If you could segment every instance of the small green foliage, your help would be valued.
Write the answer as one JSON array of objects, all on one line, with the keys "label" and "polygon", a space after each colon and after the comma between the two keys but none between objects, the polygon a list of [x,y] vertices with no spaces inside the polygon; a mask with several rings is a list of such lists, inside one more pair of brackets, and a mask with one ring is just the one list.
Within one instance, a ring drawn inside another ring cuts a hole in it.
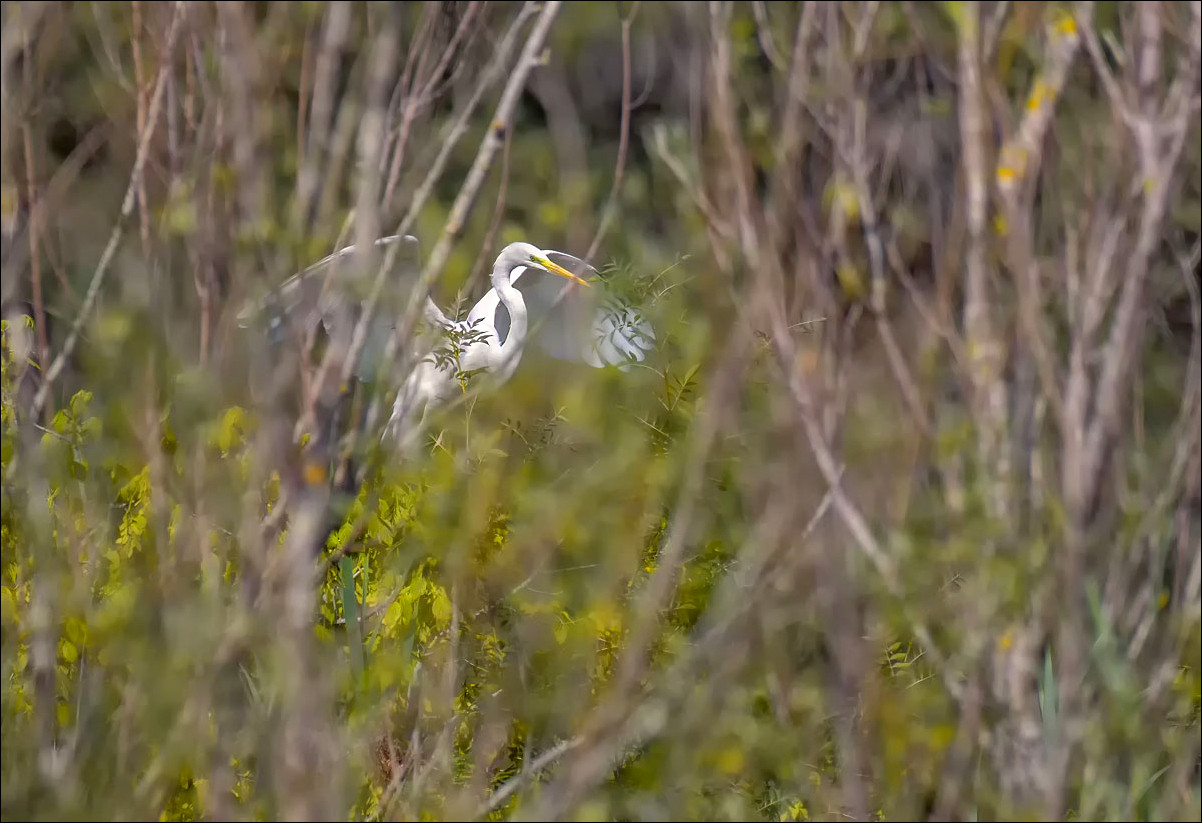
[{"label": "small green foliage", "polygon": [[442,370],[453,369],[455,378],[460,385],[462,391],[466,392],[470,381],[477,375],[486,371],[485,369],[462,370],[461,365],[461,357],[468,348],[479,344],[490,345],[490,333],[483,325],[484,318],[479,318],[466,328],[452,326],[442,331],[444,342],[430,354],[436,367]]}]

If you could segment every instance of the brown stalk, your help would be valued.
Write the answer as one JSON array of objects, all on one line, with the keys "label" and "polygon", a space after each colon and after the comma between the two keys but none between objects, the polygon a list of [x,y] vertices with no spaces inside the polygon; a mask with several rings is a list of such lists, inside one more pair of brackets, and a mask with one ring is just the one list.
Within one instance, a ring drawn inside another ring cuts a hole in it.
[{"label": "brown stalk", "polygon": [[[764,53],[768,57],[769,61],[777,71],[784,72],[788,70],[780,51],[777,47],[772,33],[765,3],[760,0],[752,0],[752,8],[757,30],[757,38]],[[803,8],[800,15],[804,17],[807,9]]]},{"label": "brown stalk", "polygon": [[994,480],[989,499],[995,514],[1004,517],[1007,511],[1009,460],[1004,448],[1007,406],[1006,387],[1002,377],[1004,350],[991,314],[986,242],[987,190],[985,138],[987,127],[981,78],[980,7],[972,4],[963,6],[964,16],[959,25],[959,66],[960,124],[966,186],[969,244],[965,269],[963,324],[967,347],[969,372],[981,439],[978,459],[981,467],[991,467]]},{"label": "brown stalk", "polygon": [[[102,146],[108,135],[108,126],[98,125],[89,131],[67,158],[56,167],[35,201],[29,204],[28,224],[32,226],[37,220],[39,227],[45,224],[46,216],[59,206],[86,164]],[[29,254],[29,246],[24,246],[14,250],[6,261],[1,279],[5,284],[10,284],[25,261],[25,254]],[[78,298],[60,266],[52,266],[64,295],[74,304],[78,305]],[[53,251],[38,244],[45,253]],[[6,285],[5,296],[9,293]]]},{"label": "brown stalk", "polygon": [[1065,419],[1059,377],[1041,315],[1043,307],[1039,272],[1033,259],[1029,222],[1021,209],[1024,184],[1034,180],[1042,161],[1042,146],[1080,42],[1076,29],[1078,23],[1066,16],[1050,28],[1051,54],[1049,64],[1036,80],[1027,100],[1025,113],[1016,132],[1002,148],[997,177],[1005,214],[1006,246],[1017,285],[1019,318],[1025,342],[1033,357],[1044,396],[1051,405],[1055,419],[1063,426]]},{"label": "brown stalk", "polygon": [[[390,210],[400,179],[400,175],[412,125],[418,112],[433,99],[435,93],[434,86],[437,80],[446,70],[457,49],[482,7],[478,0],[472,0],[466,10],[435,68],[429,73],[427,82],[423,86],[421,92],[415,95],[405,74],[398,85],[406,90],[402,110],[402,120],[396,145],[392,153],[383,200],[383,209]],[[408,62],[405,71],[409,71]]]},{"label": "brown stalk", "polygon": [[[151,141],[158,119],[166,84],[166,78],[171,66],[170,58],[185,14],[186,2],[179,0],[174,4],[163,59],[152,97],[145,130],[140,133],[138,149],[128,185],[116,223],[92,277],[82,305],[61,350],[45,374],[45,378],[33,401],[32,416],[36,419],[44,408],[53,384],[73,353],[83,327],[94,306],[136,202],[136,196],[145,167]],[[10,467],[17,465],[15,460]]]},{"label": "brown stalk", "polygon": [[493,253],[496,237],[505,208],[507,196],[510,167],[510,152],[512,140],[512,131],[506,131],[502,159],[500,180],[493,215],[481,246],[481,250],[473,264],[462,291],[470,294],[476,282],[483,276],[488,259]]},{"label": "brown stalk", "polygon": [[789,236],[790,213],[799,210],[801,198],[796,186],[798,155],[805,138],[803,117],[809,88],[810,73],[806,69],[813,35],[816,29],[812,5],[806,4],[800,10],[789,71],[779,138],[774,159],[775,172],[770,192],[769,227],[775,248],[780,254]]},{"label": "brown stalk", "polygon": [[623,75],[622,86],[620,131],[619,143],[612,186],[597,231],[584,256],[586,266],[591,263],[617,211],[618,201],[625,167],[629,134],[631,107],[631,79],[630,52],[631,26],[639,10],[640,2],[634,2],[629,11],[621,20],[622,64]]},{"label": "brown stalk", "polygon": [[732,67],[729,28],[732,4],[721,2],[710,2],[711,61],[713,104],[712,114],[719,141],[729,167],[734,195],[733,202],[738,236],[743,257],[752,270],[759,276],[768,276],[761,259],[761,246],[754,223],[750,182],[751,175],[747,160],[747,154],[739,133],[730,76]]},{"label": "brown stalk", "polygon": [[312,216],[312,210],[317,193],[320,167],[326,153],[332,126],[334,84],[338,68],[338,56],[349,34],[351,4],[336,3],[329,7],[325,20],[321,45],[318,51],[309,120],[305,135],[304,151],[298,176],[295,220],[299,231],[306,231]]},{"label": "brown stalk", "polygon": [[[413,72],[420,72],[427,63],[429,50],[427,45],[432,36],[433,26],[430,11],[430,4],[426,4],[421,20],[409,46],[408,54],[394,93],[401,96],[402,121],[398,131],[396,144],[392,152],[385,188],[384,207],[389,207],[400,179],[400,172],[411,127],[415,119],[421,99],[414,92],[417,82]],[[435,4],[435,9],[442,4]]]},{"label": "brown stalk", "polygon": [[867,101],[858,95],[854,105],[853,122],[852,175],[856,189],[862,228],[868,249],[871,278],[870,308],[892,372],[902,394],[905,405],[912,419],[924,436],[930,436],[932,428],[918,388],[897,342],[885,305],[886,275],[886,254],[882,243],[869,180],[868,161],[866,155]]},{"label": "brown stalk", "polygon": [[[136,105],[136,124],[138,135],[145,131],[146,115],[146,82],[142,47],[143,27],[141,1],[132,0],[132,23],[133,27],[132,48],[134,67],[134,82]],[[150,249],[149,206],[146,191],[144,174],[138,182],[138,194],[140,226],[143,255],[149,259]]]},{"label": "brown stalk", "polygon": [[313,33],[314,21],[309,21],[306,25],[300,59],[301,63],[300,77],[298,83],[298,102],[296,128],[296,157],[302,160],[305,156],[305,142],[306,128],[311,100],[314,69],[312,53],[313,45]]},{"label": "brown stalk", "polygon": [[[36,330],[38,367],[44,369],[49,362],[49,347],[41,279],[41,257],[39,253],[41,212],[36,180],[36,171],[32,132],[29,122],[25,121],[22,125],[22,132],[27,174],[27,197],[31,205],[28,226],[28,235],[30,262],[31,292]],[[35,413],[34,420],[39,418]]]},{"label": "brown stalk", "polygon": [[[1143,325],[1138,321],[1141,314],[1146,282],[1150,272],[1150,257],[1159,240],[1161,224],[1167,209],[1169,193],[1173,185],[1172,172],[1181,155],[1194,111],[1192,106],[1183,104],[1171,109],[1173,90],[1181,89],[1185,99],[1192,99],[1197,93],[1202,62],[1202,2],[1191,3],[1193,30],[1188,55],[1170,92],[1170,106],[1166,106],[1164,133],[1153,137],[1145,136],[1153,127],[1151,112],[1132,132],[1139,148],[1144,197],[1139,230],[1133,258],[1129,263],[1111,332],[1106,344],[1103,369],[1099,378],[1095,420],[1090,432],[1087,454],[1087,472],[1101,468],[1117,427],[1127,380],[1134,354],[1142,339]],[[1146,72],[1159,69],[1160,58],[1158,50],[1141,60],[1140,84],[1151,83]],[[1141,22],[1145,29],[1145,38],[1158,46],[1159,38],[1147,33],[1148,27],[1159,28],[1159,17],[1141,8]]]}]

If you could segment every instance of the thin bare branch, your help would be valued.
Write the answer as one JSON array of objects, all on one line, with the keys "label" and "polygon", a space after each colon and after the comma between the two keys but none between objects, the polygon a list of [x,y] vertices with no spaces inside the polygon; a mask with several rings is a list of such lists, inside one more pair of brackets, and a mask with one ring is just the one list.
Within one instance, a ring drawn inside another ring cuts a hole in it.
[{"label": "thin bare branch", "polygon": [[622,67],[623,71],[620,130],[619,143],[612,186],[596,233],[583,258],[585,265],[590,265],[617,211],[628,146],[631,108],[631,70],[630,59],[631,37],[631,26],[638,12],[640,3],[635,1],[627,14],[621,19]]},{"label": "thin bare branch", "polygon": [[133,210],[147,158],[150,144],[158,121],[168,73],[171,69],[171,58],[187,5],[183,0],[173,3],[173,11],[162,62],[151,100],[146,128],[139,136],[138,151],[119,215],[96,269],[93,274],[80,309],[61,350],[45,374],[45,378],[33,402],[31,418],[38,419],[54,383],[74,351],[82,329],[93,308]]},{"label": "thin bare branch", "polygon": [[981,77],[980,5],[964,5],[959,27],[959,68],[960,126],[966,187],[969,242],[965,270],[963,324],[967,347],[969,374],[980,431],[979,464],[993,468],[994,485],[988,496],[995,515],[1004,516],[1008,509],[1008,457],[1004,448],[1007,408],[1007,395],[1002,373],[1004,355],[1003,346],[991,312],[987,247],[987,162],[985,144],[987,126]]},{"label": "thin bare branch", "polygon": [[507,781],[491,794],[487,803],[481,807],[476,816],[482,818],[504,805],[512,795],[550,766],[564,754],[579,746],[583,740],[579,736],[562,741],[551,747],[529,762],[519,774]]}]

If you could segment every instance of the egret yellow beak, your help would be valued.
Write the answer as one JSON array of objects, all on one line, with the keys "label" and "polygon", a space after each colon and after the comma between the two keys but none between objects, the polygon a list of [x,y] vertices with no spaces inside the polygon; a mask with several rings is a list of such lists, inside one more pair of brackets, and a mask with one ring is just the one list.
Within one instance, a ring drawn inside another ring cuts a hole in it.
[{"label": "egret yellow beak", "polygon": [[558,275],[587,287],[589,283],[561,266],[542,256],[535,255],[531,258],[533,262],[551,272]]}]

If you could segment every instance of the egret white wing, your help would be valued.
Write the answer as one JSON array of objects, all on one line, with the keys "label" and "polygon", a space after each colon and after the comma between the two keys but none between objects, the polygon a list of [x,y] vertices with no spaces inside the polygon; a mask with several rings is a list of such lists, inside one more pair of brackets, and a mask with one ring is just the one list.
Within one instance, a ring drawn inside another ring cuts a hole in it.
[{"label": "egret white wing", "polygon": [[[291,324],[306,328],[319,321],[332,341],[349,347],[351,335],[362,314],[363,302],[349,292],[338,278],[327,279],[330,267],[349,259],[357,247],[349,245],[312,264],[283,282],[260,300],[252,303],[238,315],[239,324],[246,328],[258,317],[265,315],[270,342],[278,343],[283,340],[287,326]],[[368,329],[367,339],[357,367],[357,376],[363,380],[371,379],[395,326],[395,312],[385,305],[378,305]],[[405,275],[416,276],[420,269],[420,251],[418,239],[410,235],[395,235],[377,239],[373,245],[381,249],[398,242],[404,243],[397,261],[397,269]],[[443,329],[450,327],[453,322],[425,295],[422,316],[429,325]]]}]

